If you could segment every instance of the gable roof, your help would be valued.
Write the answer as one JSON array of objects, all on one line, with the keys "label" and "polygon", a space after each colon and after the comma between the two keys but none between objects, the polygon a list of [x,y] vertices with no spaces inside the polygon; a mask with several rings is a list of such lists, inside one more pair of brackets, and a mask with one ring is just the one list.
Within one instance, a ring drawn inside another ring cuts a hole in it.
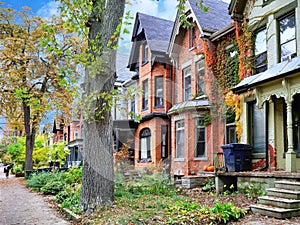
[{"label": "gable roof", "polygon": [[231,19],[228,13],[228,10],[229,4],[220,0],[203,0],[204,5],[209,7],[209,11],[207,12],[203,12],[197,5],[197,1],[199,0],[188,0],[188,1],[193,12],[202,30],[206,30],[215,32],[229,25],[231,21]]},{"label": "gable roof", "polygon": [[[229,4],[220,0],[203,0],[203,4],[209,7],[209,11],[205,12],[201,10],[198,4],[198,0],[187,0],[185,5],[185,9],[186,13],[191,12],[186,16],[193,18],[199,28],[202,35],[211,35],[216,32],[227,27],[231,24],[231,19],[228,13],[228,8]],[[174,50],[175,44],[174,46],[175,40],[179,32],[181,25],[180,17],[181,13],[178,9],[176,17],[169,46],[168,47],[168,53],[172,55],[172,51]]]},{"label": "gable roof", "polygon": [[135,24],[132,36],[132,41],[134,41],[134,38],[138,36],[141,32],[144,32],[145,38],[147,40],[149,47],[151,51],[159,51],[166,52],[170,38],[174,22],[172,21],[156,17],[138,12],[136,16]]}]

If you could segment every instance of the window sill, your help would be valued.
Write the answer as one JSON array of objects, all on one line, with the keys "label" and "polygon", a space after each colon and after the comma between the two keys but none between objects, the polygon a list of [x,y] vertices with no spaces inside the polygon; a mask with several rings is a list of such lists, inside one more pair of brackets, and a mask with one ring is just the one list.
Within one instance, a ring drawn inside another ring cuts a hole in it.
[{"label": "window sill", "polygon": [[184,162],[185,161],[184,158],[176,158],[175,157],[174,162]]},{"label": "window sill", "polygon": [[208,158],[204,156],[205,157],[196,157],[195,156],[194,161],[207,161],[208,159]]},{"label": "window sill", "polygon": [[143,112],[148,110],[148,107],[141,110]]},{"label": "window sill", "polygon": [[154,109],[160,108],[164,108],[164,105],[157,105],[159,106],[154,106]]}]

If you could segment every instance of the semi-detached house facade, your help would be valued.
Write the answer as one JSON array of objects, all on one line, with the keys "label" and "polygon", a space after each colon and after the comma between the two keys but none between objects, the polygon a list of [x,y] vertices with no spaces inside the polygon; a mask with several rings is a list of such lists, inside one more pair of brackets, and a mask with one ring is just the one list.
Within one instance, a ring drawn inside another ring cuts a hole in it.
[{"label": "semi-detached house facade", "polygon": [[213,74],[212,67],[214,44],[210,38],[216,32],[229,25],[231,20],[227,12],[228,4],[221,1],[209,0],[203,3],[210,8],[208,12],[201,11],[197,5],[195,0],[186,1],[185,14],[192,26],[187,29],[184,28],[180,21],[180,12],[178,12],[174,26],[168,50],[169,55],[172,60],[174,69],[175,85],[174,89],[175,95],[174,104],[167,114],[171,116],[171,138],[172,160],[171,172],[176,176],[180,176],[195,175],[202,171],[203,166],[208,165],[214,165],[214,159],[224,141],[224,122],[220,111],[218,107],[218,102],[222,102],[223,94],[218,87],[217,82]]},{"label": "semi-detached house facade", "polygon": [[202,12],[196,5],[196,1],[189,0],[186,6],[186,15],[193,26],[189,28],[183,28],[180,22],[180,13],[178,12],[175,23],[170,21],[139,13],[136,16],[132,38],[133,43],[129,63],[130,70],[136,73],[128,83],[141,87],[142,93],[132,98],[137,100],[128,102],[128,110],[133,109],[132,104],[136,105],[134,110],[142,116],[142,120],[134,127],[134,164],[136,168],[149,164],[154,165],[166,159],[171,162],[171,173],[176,176],[193,175],[201,172],[204,165],[213,165],[215,155],[220,151],[220,146],[225,143],[224,137],[225,127],[220,110],[218,108],[218,102],[222,102],[223,91],[215,91],[218,87],[212,71],[210,61],[213,56],[214,46],[220,35],[214,37],[214,42],[210,38],[218,31],[230,25],[230,18],[228,14],[228,4],[221,1],[205,1],[206,5],[210,7],[210,12]]}]

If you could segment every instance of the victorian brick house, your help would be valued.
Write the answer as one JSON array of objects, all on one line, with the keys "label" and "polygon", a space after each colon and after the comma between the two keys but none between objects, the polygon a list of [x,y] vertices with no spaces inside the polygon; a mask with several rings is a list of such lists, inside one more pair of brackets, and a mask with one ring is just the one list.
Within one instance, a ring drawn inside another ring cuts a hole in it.
[{"label": "victorian brick house", "polygon": [[[174,89],[175,95],[174,104],[168,112],[171,117],[171,137],[172,161],[171,172],[176,176],[196,174],[206,165],[214,165],[214,155],[220,151],[220,147],[224,142],[224,123],[219,108],[218,102],[223,101],[222,93],[220,92],[215,78],[212,71],[214,43],[211,39],[213,34],[230,25],[231,20],[228,14],[228,4],[218,0],[210,0],[204,1],[204,4],[209,7],[209,12],[202,12],[197,5],[195,0],[186,1],[185,12],[178,11],[168,50],[169,55],[172,60],[174,68],[174,78],[175,84]],[[182,12],[187,17],[187,21],[192,25],[186,29],[181,22],[181,18]],[[216,34],[214,41],[216,42],[219,37]]]},{"label": "victorian brick house", "polygon": [[132,41],[133,43],[130,55],[129,66],[130,71],[137,72],[133,78],[142,89],[142,93],[138,95],[136,109],[142,118],[137,127],[135,133],[135,152],[134,157],[135,167],[141,167],[147,164],[157,164],[170,156],[170,121],[167,113],[171,106],[172,99],[171,86],[173,85],[172,78],[172,67],[168,56],[166,53],[170,38],[173,25],[172,21],[166,20],[137,12],[132,35]]}]

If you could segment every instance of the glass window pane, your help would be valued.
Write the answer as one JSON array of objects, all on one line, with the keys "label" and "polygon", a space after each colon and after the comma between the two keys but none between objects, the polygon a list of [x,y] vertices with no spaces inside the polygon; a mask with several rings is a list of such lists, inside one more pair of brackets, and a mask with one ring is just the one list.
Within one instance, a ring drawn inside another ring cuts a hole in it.
[{"label": "glass window pane", "polygon": [[281,46],[281,57],[292,54],[296,52],[296,40],[292,40],[292,41],[286,43],[282,45]]},{"label": "glass window pane", "polygon": [[291,15],[281,20],[280,21],[280,44],[282,44],[288,41],[295,39],[295,16],[293,15]]},{"label": "glass window pane", "polygon": [[265,130],[266,132],[265,125],[265,113],[264,108],[258,109],[260,108],[257,108],[255,103],[251,103],[250,107],[252,112],[251,121],[252,127],[251,125],[250,131],[252,140],[253,150],[254,153],[265,153],[265,148],[266,144],[265,139]]},{"label": "glass window pane", "polygon": [[283,57],[287,55],[292,55],[292,57],[296,55],[296,39],[295,20],[295,16],[296,15],[292,14],[284,18],[279,21],[280,31],[280,43],[281,57]]},{"label": "glass window pane", "polygon": [[163,106],[163,77],[155,77],[155,89],[156,87],[155,94],[155,106]]},{"label": "glass window pane", "polygon": [[176,125],[176,158],[184,158],[184,122],[177,122]]},{"label": "glass window pane", "polygon": [[264,29],[260,31],[256,34],[255,45],[255,55],[258,55],[266,51],[267,51],[266,33],[266,29]]},{"label": "glass window pane", "polygon": [[147,138],[141,138],[141,159],[146,159],[147,157]]},{"label": "glass window pane", "polygon": [[148,80],[145,80],[143,83],[143,100],[142,105],[143,103],[142,107],[143,109],[147,109],[148,107]]}]

